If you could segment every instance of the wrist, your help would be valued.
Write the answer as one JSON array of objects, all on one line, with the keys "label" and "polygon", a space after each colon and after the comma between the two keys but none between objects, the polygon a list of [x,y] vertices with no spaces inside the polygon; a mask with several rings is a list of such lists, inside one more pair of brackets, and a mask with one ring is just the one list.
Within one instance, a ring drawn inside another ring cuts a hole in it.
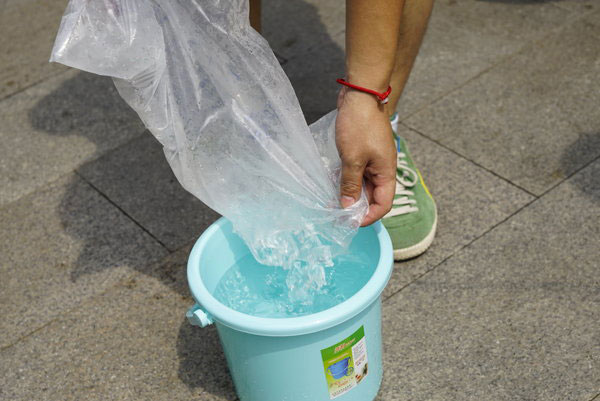
[{"label": "wrist", "polygon": [[390,82],[389,77],[379,76],[376,74],[371,74],[363,72],[358,73],[354,73],[348,72],[346,81],[352,84],[373,90],[377,92],[384,93],[388,89]]},{"label": "wrist", "polygon": [[351,60],[347,60],[346,71],[347,69],[347,81],[353,84],[371,89],[381,93],[386,91],[389,87],[393,68],[393,64],[388,66],[385,62],[371,63],[360,63]]},{"label": "wrist", "polygon": [[371,94],[365,93],[348,87],[344,87],[341,89],[342,93],[342,101],[341,106],[353,110],[352,114],[365,115],[365,113],[372,116],[378,115],[380,114],[389,117],[389,111],[387,105],[382,105],[377,97]]},{"label": "wrist", "polygon": [[[391,86],[388,86],[385,91],[379,91],[363,86],[354,84],[344,79],[341,78],[336,80],[338,84],[345,86],[340,92],[338,103],[339,107],[339,101],[343,98],[345,94],[350,93],[355,93],[361,95],[357,98],[363,99],[370,98],[372,104],[372,100],[376,100],[377,107],[384,110],[384,106],[388,103],[388,99],[392,89]],[[353,96],[358,96],[356,95],[350,95]],[[363,95],[367,95],[366,97]]]},{"label": "wrist", "polygon": [[381,105],[377,97],[371,94],[367,93],[348,87],[344,87],[345,92],[346,90],[345,96],[347,100],[354,104],[355,103],[359,103],[362,105],[370,107],[375,107],[380,108],[379,106]]}]

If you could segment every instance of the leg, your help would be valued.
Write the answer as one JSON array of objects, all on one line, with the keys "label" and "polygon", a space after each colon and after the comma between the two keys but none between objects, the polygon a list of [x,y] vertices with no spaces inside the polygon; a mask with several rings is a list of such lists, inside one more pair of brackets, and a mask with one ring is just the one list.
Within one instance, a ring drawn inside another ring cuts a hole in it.
[{"label": "leg", "polygon": [[399,43],[397,53],[395,66],[392,75],[390,84],[393,89],[389,99],[391,115],[396,109],[398,101],[401,95],[414,63],[414,61],[419,51],[433,5],[433,0],[406,0],[404,6],[401,21],[399,36]]},{"label": "leg", "polygon": [[250,0],[250,10],[249,14],[250,24],[257,32],[261,33],[261,0]]},{"label": "leg", "polygon": [[[396,135],[397,149],[397,176],[396,193],[391,211],[381,220],[391,236],[394,252],[394,260],[399,261],[409,259],[417,256],[425,252],[432,242],[436,232],[437,220],[437,209],[435,203],[420,174],[409,152],[405,140]],[[431,11],[433,0],[406,0],[404,6],[400,27],[398,47],[390,84],[393,89],[389,101],[391,115],[395,112],[398,102],[410,73],[415,59],[420,47]],[[391,122],[393,131],[398,134],[398,119],[396,116]]]}]

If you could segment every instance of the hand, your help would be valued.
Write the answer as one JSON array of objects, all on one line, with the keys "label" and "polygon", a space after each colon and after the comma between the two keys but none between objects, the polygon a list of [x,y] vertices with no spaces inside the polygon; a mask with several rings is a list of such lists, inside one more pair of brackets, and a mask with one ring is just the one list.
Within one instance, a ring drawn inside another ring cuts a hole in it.
[{"label": "hand", "polygon": [[347,88],[343,86],[338,97],[338,111],[336,123],[336,143],[342,162],[341,197],[341,205],[345,208],[350,206],[360,198],[364,178],[365,188],[369,202],[369,211],[362,222],[362,226],[369,225],[381,218],[391,209],[395,191],[396,159],[396,152],[388,113],[386,107],[380,104],[374,96]]}]

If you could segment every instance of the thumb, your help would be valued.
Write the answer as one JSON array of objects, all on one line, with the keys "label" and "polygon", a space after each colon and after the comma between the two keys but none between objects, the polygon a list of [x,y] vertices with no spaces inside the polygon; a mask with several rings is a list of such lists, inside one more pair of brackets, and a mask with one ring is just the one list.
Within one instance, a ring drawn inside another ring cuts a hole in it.
[{"label": "thumb", "polygon": [[341,206],[345,208],[349,207],[355,203],[360,198],[362,186],[362,182],[365,166],[365,164],[357,161],[342,161],[342,173],[340,189],[341,189]]}]

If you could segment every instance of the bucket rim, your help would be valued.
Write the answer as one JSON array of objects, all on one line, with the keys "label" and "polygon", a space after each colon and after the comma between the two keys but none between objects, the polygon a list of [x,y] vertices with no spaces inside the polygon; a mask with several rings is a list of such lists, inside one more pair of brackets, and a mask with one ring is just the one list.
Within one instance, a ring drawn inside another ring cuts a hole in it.
[{"label": "bucket rim", "polygon": [[349,320],[359,314],[379,298],[390,278],[393,268],[393,250],[391,240],[386,230],[380,221],[362,229],[373,229],[377,237],[379,248],[379,259],[373,275],[363,287],[348,299],[332,307],[313,314],[293,317],[279,318],[271,318],[254,316],[240,312],[226,306],[216,299],[206,288],[200,275],[199,265],[201,253],[214,234],[228,224],[232,224],[227,218],[221,217],[204,231],[193,246],[188,259],[187,268],[188,284],[193,297],[200,307],[217,322],[233,329],[255,335],[279,337],[303,335],[325,330]]}]

